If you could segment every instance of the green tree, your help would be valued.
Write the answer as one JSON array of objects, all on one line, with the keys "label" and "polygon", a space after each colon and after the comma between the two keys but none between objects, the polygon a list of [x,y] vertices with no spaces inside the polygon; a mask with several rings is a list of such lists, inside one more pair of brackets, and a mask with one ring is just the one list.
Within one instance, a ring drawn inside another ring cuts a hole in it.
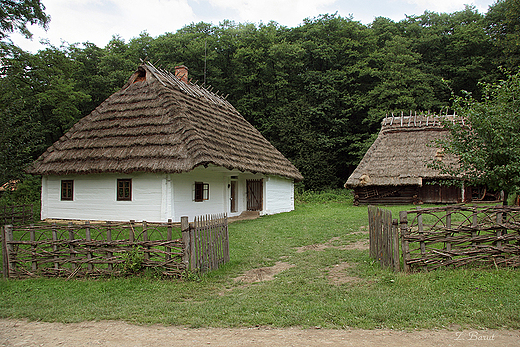
[{"label": "green tree", "polygon": [[473,7],[467,6],[464,10],[452,13],[438,13],[426,11],[423,15],[409,17],[399,23],[400,28],[403,36],[408,37],[411,41],[413,51],[420,54],[421,58],[418,66],[422,72],[437,77],[432,82],[436,100],[445,105],[450,103],[451,91],[460,96],[462,90],[472,92],[475,97],[479,97],[478,82],[494,82],[498,77],[496,65],[492,63],[497,52],[486,32],[486,24],[483,16]]},{"label": "green tree", "polygon": [[422,71],[419,64],[421,57],[419,54],[412,51],[410,47],[410,40],[398,36],[386,41],[383,47],[371,55],[370,59],[374,61],[375,68],[371,70],[371,76],[377,78],[378,82],[368,93],[368,97],[372,99],[370,103],[371,107],[368,119],[372,122],[379,124],[384,115],[389,112],[403,112],[407,113],[412,110],[434,110],[443,107],[435,98],[433,88],[430,81],[436,78]]},{"label": "green tree", "polygon": [[493,42],[502,54],[495,55],[495,61],[497,65],[502,65],[509,69],[517,69],[520,65],[520,0],[498,0],[494,5],[490,6],[489,10],[486,16],[487,31]]},{"label": "green tree", "polygon": [[76,66],[64,50],[52,46],[33,54],[26,52],[12,45],[1,53],[2,62],[0,84],[0,122],[8,131],[3,131],[0,137],[0,183],[23,177],[23,170],[25,166],[34,160],[56,141],[78,120],[82,117],[81,109],[89,100],[89,96],[83,92],[77,89],[76,82],[72,77]]},{"label": "green tree", "polygon": [[46,28],[51,18],[44,13],[45,7],[40,0],[14,0],[4,1],[4,0],[0,2],[0,40],[4,39],[11,33],[18,31],[28,39],[32,36],[31,32],[27,29],[27,24],[37,24],[45,28]]},{"label": "green tree", "polygon": [[439,168],[444,172],[455,177],[460,176],[475,185],[484,185],[494,190],[505,192],[505,204],[509,195],[520,191],[520,73],[509,76],[507,80],[492,84],[483,84],[483,96],[482,101],[477,101],[470,95],[456,99],[456,108],[461,118],[460,122],[446,122],[445,126],[450,130],[451,137],[439,142],[446,152],[459,156],[459,165],[455,167],[446,166],[439,162],[434,163],[433,166]]}]

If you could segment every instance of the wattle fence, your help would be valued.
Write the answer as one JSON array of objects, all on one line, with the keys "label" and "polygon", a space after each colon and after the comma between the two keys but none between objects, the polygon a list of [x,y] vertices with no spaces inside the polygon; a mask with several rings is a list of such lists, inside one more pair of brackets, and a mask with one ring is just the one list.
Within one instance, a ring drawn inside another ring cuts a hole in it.
[{"label": "wattle fence", "polygon": [[25,204],[21,205],[8,205],[0,206],[0,225],[13,224],[11,225],[20,224],[25,224],[33,221],[34,217],[34,209],[33,205],[29,204]]},{"label": "wattle fence", "polygon": [[227,216],[223,214],[195,218],[194,223],[189,223],[187,217],[182,217],[181,227],[169,221],[165,223],[130,222],[124,223],[94,223],[86,222],[79,224],[69,223],[65,225],[55,223],[42,225],[19,226],[5,225],[2,229],[3,278],[23,278],[39,276],[75,278],[73,277],[121,276],[133,275],[148,269],[161,276],[181,277],[189,271],[196,272],[206,272],[217,268],[229,260],[229,244]]},{"label": "wattle fence", "polygon": [[437,268],[450,266],[457,267],[467,265],[520,267],[520,208],[505,206],[451,206],[435,208],[418,208],[414,210],[399,212],[399,220],[391,218],[391,212],[370,205],[369,209],[370,255],[384,266],[392,268],[396,271],[432,270]]}]

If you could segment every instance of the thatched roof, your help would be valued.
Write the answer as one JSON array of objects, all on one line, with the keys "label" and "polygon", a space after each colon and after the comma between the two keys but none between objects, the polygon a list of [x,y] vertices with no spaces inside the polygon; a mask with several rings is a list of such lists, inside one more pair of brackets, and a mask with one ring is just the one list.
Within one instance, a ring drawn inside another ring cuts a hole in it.
[{"label": "thatched roof", "polygon": [[[433,159],[442,161],[447,164],[457,164],[457,159],[444,153],[436,146],[434,141],[450,135],[448,131],[442,126],[439,116],[403,116],[399,117],[388,117],[383,120],[380,132],[376,140],[366,153],[358,166],[347,180],[345,187],[352,188],[362,186],[386,186],[415,185],[422,186],[424,179],[440,179],[448,177],[427,166]],[[454,116],[442,116],[453,121]]]},{"label": "thatched roof", "polygon": [[50,175],[147,172],[179,173],[188,172],[201,165],[213,165],[230,169],[281,176],[298,180],[304,179],[299,171],[222,97],[171,73],[157,69],[150,64],[142,64],[122,89],[109,97],[90,114],[78,122],[26,170],[33,174]]}]

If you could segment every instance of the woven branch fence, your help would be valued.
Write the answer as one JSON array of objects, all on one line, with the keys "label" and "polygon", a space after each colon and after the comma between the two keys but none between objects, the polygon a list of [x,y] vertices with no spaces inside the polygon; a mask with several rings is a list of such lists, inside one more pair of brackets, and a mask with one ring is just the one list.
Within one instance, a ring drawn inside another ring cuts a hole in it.
[{"label": "woven branch fence", "polygon": [[5,205],[0,207],[0,225],[11,224],[25,224],[29,222],[33,221],[34,215],[34,210],[33,205],[29,204],[25,204],[21,205],[11,205],[9,206]]},{"label": "woven branch fence", "polygon": [[[399,215],[399,237],[401,242],[400,249],[394,245],[397,232],[396,221],[391,219],[391,212],[372,207],[369,211],[369,224],[373,222],[374,235],[370,234],[372,242],[377,245],[375,258],[379,260],[383,266],[392,266],[397,272],[401,268],[407,272],[417,270],[433,270],[441,267],[452,266],[457,267],[465,265],[520,267],[520,208],[505,206],[449,206],[445,207],[401,211]],[[391,242],[393,246],[390,251],[385,252],[382,245]],[[377,215],[390,213],[390,217],[377,219]],[[394,264],[396,258],[401,260],[398,267]],[[389,264],[388,258],[392,258],[394,263]],[[385,234],[385,229],[394,231]],[[383,240],[379,244],[377,238]]]},{"label": "woven branch fence", "polygon": [[[227,233],[227,217],[223,215],[205,217],[208,222],[195,233],[196,218],[194,223],[188,223],[187,217],[183,217],[185,228],[180,230],[170,219],[167,223],[152,223],[142,222],[116,223],[110,222],[97,224],[91,223],[61,225],[54,223],[50,225],[13,226],[8,224],[2,228],[3,237],[2,242],[3,270],[4,278],[22,278],[38,276],[74,278],[79,277],[117,276],[132,275],[148,269],[167,277],[181,277],[185,271],[208,271],[216,268],[224,262],[213,262],[214,266],[210,266],[204,261],[211,258],[208,254],[216,253],[213,247],[226,248],[227,254],[224,263],[229,260],[229,252],[228,239],[222,240],[227,245],[220,245],[215,242],[209,243],[210,237],[216,233],[217,225]],[[193,256],[192,250],[203,252],[198,258]],[[200,258],[204,260],[197,263],[193,261]],[[182,238],[172,238],[176,235]]]}]

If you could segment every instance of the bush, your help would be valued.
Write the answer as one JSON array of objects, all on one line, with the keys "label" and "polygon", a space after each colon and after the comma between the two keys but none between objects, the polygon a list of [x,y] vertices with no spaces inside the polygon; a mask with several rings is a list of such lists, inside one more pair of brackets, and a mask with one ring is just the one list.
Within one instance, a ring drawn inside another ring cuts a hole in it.
[{"label": "bush", "polygon": [[353,194],[352,190],[346,189],[327,189],[329,190],[317,191],[304,191],[296,192],[295,197],[295,201],[298,203],[324,203],[333,202],[337,203],[344,202],[348,202],[352,203],[353,199]]}]

